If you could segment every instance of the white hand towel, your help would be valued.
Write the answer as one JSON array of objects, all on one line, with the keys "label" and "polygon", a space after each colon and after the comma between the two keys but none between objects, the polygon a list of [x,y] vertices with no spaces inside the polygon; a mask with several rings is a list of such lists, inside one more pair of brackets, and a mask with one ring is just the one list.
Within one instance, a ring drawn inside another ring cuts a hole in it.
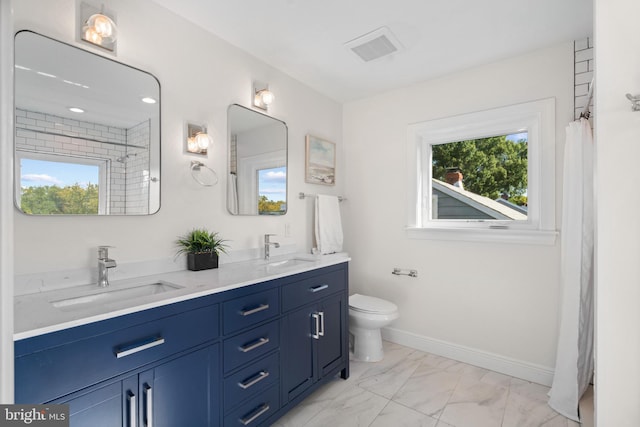
[{"label": "white hand towel", "polygon": [[321,254],[328,254],[342,251],[343,235],[339,206],[339,201],[336,196],[322,195],[316,196],[315,211],[315,233],[317,248]]}]

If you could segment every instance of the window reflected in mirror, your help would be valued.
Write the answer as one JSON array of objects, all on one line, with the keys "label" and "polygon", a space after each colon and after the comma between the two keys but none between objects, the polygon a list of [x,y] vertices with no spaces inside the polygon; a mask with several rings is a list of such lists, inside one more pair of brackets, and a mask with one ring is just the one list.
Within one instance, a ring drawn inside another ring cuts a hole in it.
[{"label": "window reflected in mirror", "polygon": [[524,131],[510,134],[438,144],[432,145],[432,219],[453,220],[527,220],[528,154],[528,133]]},{"label": "window reflected in mirror", "polygon": [[23,213],[41,215],[75,215],[104,214],[105,205],[106,173],[106,162],[99,160],[92,160],[62,156],[31,153],[19,153],[19,163],[20,191],[17,195],[19,206]]},{"label": "window reflected in mirror", "polygon": [[258,211],[259,215],[280,215],[286,212],[286,167],[278,167],[258,170],[258,193],[259,197],[258,206]]}]

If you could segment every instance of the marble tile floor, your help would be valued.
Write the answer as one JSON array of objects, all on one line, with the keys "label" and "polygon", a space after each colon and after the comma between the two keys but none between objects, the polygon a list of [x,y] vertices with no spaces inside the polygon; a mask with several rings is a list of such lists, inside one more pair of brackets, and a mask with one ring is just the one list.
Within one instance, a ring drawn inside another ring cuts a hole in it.
[{"label": "marble tile floor", "polygon": [[273,426],[280,427],[578,427],[579,424],[567,419],[553,411],[547,404],[547,387],[384,341],[385,358],[382,362],[370,363],[351,361],[349,379],[345,381],[338,377],[311,395]]}]

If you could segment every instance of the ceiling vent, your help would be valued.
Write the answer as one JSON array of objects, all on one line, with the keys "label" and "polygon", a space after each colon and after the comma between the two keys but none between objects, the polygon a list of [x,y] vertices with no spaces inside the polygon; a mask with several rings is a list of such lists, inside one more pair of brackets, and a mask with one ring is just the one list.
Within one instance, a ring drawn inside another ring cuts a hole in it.
[{"label": "ceiling vent", "polygon": [[402,46],[390,30],[386,27],[381,27],[371,32],[345,43],[345,46],[348,48],[365,62],[369,62],[392,54],[401,50]]}]

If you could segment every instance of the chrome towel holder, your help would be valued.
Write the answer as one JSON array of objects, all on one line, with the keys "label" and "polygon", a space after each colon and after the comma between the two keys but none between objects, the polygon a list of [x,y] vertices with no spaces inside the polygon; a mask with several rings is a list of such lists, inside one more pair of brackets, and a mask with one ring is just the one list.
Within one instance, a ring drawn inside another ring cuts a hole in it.
[{"label": "chrome towel holder", "polygon": [[627,92],[626,97],[631,101],[632,105],[632,111],[637,112],[635,111],[640,111],[640,95],[637,95],[633,96]]},{"label": "chrome towel holder", "polygon": [[[192,178],[199,184],[206,187],[210,187],[215,185],[218,181],[218,177],[214,170],[210,168],[203,163],[199,161],[191,161],[191,165],[190,169]],[[206,177],[206,175],[209,175],[209,178],[202,179],[197,176],[195,172],[198,172],[198,175],[202,175],[202,177]],[[203,174],[202,168],[205,170],[209,170],[210,174]]]}]

